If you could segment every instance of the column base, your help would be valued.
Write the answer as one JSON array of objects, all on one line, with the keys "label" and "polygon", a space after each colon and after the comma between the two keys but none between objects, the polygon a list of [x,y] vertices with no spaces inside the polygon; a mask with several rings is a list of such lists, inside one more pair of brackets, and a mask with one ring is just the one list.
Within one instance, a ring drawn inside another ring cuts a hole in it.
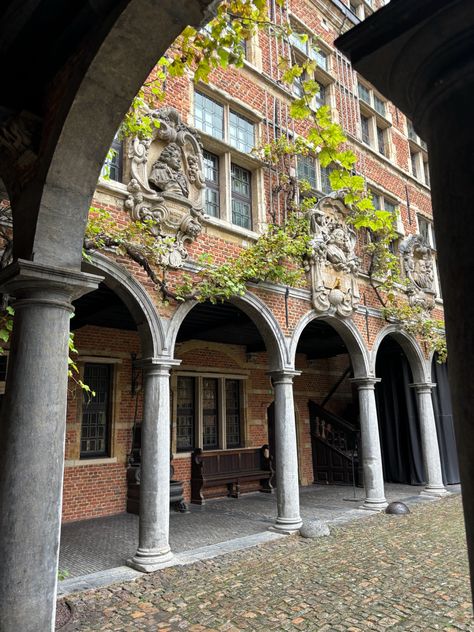
[{"label": "column base", "polygon": [[424,490],[420,492],[420,496],[441,497],[449,496],[451,494],[450,493],[445,487],[441,486],[432,486],[434,487],[427,486]]},{"label": "column base", "polygon": [[285,534],[289,535],[297,533],[301,527],[303,523],[301,518],[293,519],[289,519],[277,518],[275,524],[270,527],[269,526],[269,530],[277,533]]},{"label": "column base", "polygon": [[380,499],[366,499],[363,504],[359,508],[364,510],[376,512],[380,512],[385,510],[388,505],[388,503],[385,498]]},{"label": "column base", "polygon": [[173,558],[173,554],[169,548],[164,550],[148,549],[141,549],[139,548],[133,558],[127,560],[127,565],[139,571],[146,573],[150,573],[162,568]]}]

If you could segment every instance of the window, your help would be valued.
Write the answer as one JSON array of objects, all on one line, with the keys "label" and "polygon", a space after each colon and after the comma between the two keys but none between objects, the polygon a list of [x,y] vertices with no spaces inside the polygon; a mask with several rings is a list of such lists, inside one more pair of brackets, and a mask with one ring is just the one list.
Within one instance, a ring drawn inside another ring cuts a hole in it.
[{"label": "window", "polygon": [[255,144],[254,131],[254,124],[244,117],[239,115],[231,110],[230,112],[229,125],[229,136],[230,144],[242,152],[249,152],[253,149]]},{"label": "window", "polygon": [[107,364],[100,364],[86,363],[84,367],[84,381],[95,394],[93,395],[89,392],[83,392],[82,418],[80,450],[80,458],[101,457],[108,456],[110,427],[110,411],[111,365]]},{"label": "window", "polygon": [[213,99],[199,92],[195,91],[194,98],[194,122],[197,128],[212,136],[222,139],[224,138],[224,107]]},{"label": "window", "polygon": [[207,450],[236,448],[242,446],[242,379],[217,376],[189,376],[177,375],[177,402],[176,447],[178,451],[190,451],[197,447]]},{"label": "window", "polygon": [[360,120],[361,124],[360,137],[363,143],[370,146],[375,149],[384,156],[389,157],[389,145],[388,128],[390,125],[386,118],[386,102],[380,97],[369,87],[359,81],[358,84],[358,92],[360,108]]},{"label": "window", "polygon": [[317,189],[316,172],[316,164],[315,159],[311,156],[307,156],[299,155],[297,161],[297,174],[299,180],[304,180],[308,182],[312,189]]},{"label": "window", "polygon": [[116,135],[109,151],[101,171],[101,175],[103,178],[119,182],[123,181],[122,180],[123,147],[123,145]]},{"label": "window", "polygon": [[411,174],[416,178],[418,177],[418,164],[417,155],[414,151],[413,153],[410,149]]},{"label": "window", "polygon": [[331,193],[332,189],[329,177],[332,170],[332,168],[328,166],[329,167],[322,167],[320,168],[321,176],[321,190],[324,194],[328,195],[327,194]]},{"label": "window", "polygon": [[195,386],[193,377],[179,377],[177,384],[177,450],[192,450],[194,445],[195,421]]},{"label": "window", "polygon": [[370,135],[369,131],[370,127],[370,119],[367,117],[361,114],[361,123],[362,137],[362,141],[366,144],[370,144]]},{"label": "window", "polygon": [[256,125],[251,119],[239,113],[226,104],[221,104],[204,94],[195,90],[194,111],[194,121],[197,128],[223,142],[219,143],[210,139],[206,143],[212,151],[205,149],[203,153],[205,182],[205,211],[208,216],[226,221],[246,230],[252,230],[253,222],[252,214],[254,203],[253,197],[257,195],[252,189],[252,172],[243,166],[252,166],[251,151],[256,145]]},{"label": "window", "polygon": [[371,105],[371,103],[370,90],[363,84],[359,83],[358,86],[358,90],[359,98],[366,103],[370,105]]},{"label": "window", "polygon": [[251,173],[247,170],[242,168],[235,164],[231,164],[231,190],[232,212],[232,223],[236,225],[250,230],[252,228],[251,219]]},{"label": "window", "polygon": [[377,126],[376,128],[377,138],[378,152],[385,156],[387,155],[386,134],[386,130],[382,128]]},{"label": "window", "polygon": [[319,92],[315,95],[314,100],[316,109],[318,109],[322,106],[327,104],[327,99],[328,87],[323,85],[319,82]]},{"label": "window", "polygon": [[216,155],[206,151],[203,152],[204,171],[206,187],[205,192],[205,212],[209,215],[215,217],[220,217],[219,168],[219,157]]},{"label": "window", "polygon": [[326,195],[332,191],[332,188],[329,181],[329,175],[332,169],[331,167],[322,167],[316,159],[310,155],[306,156],[300,155],[297,160],[297,175],[298,179],[308,182],[311,188],[310,195],[314,195],[318,191]]},{"label": "window", "polygon": [[415,131],[413,125],[409,119],[407,119],[407,134],[409,146],[410,160],[410,171],[414,178],[430,187],[430,178],[428,161],[427,146],[425,142],[421,140]]},{"label": "window", "polygon": [[[315,43],[311,36],[305,33],[301,33],[301,28],[297,25],[292,27],[294,31],[289,38],[294,50],[296,61],[301,64],[304,60],[303,55],[315,61],[317,65],[314,76],[304,74],[296,78],[293,83],[293,94],[298,97],[304,96],[303,81],[309,79],[313,79],[320,85],[320,91],[315,97],[311,107],[318,110],[322,105],[326,105],[329,95],[329,85],[331,78],[328,73],[330,72],[330,53],[320,47],[319,41]],[[297,34],[309,36],[305,42]]]}]

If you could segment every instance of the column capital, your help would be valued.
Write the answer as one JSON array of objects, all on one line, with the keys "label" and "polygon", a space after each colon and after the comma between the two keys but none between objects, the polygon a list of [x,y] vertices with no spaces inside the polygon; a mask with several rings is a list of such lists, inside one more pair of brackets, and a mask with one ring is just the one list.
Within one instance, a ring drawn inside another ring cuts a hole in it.
[{"label": "column capital", "polygon": [[136,361],[136,365],[140,366],[148,374],[169,374],[172,368],[180,365],[182,361],[179,359],[175,359],[168,356],[157,356],[155,357],[147,357]]},{"label": "column capital", "polygon": [[378,378],[374,376],[367,376],[365,377],[352,378],[349,380],[357,386],[359,390],[374,390],[375,384],[380,382],[382,378]]},{"label": "column capital", "polygon": [[292,369],[280,369],[276,370],[268,371],[266,374],[270,376],[272,380],[273,384],[285,383],[290,384],[293,382],[294,377],[301,375],[301,371],[299,371]]},{"label": "column capital", "polygon": [[19,259],[0,272],[0,290],[11,295],[17,299],[16,304],[23,304],[25,300],[33,300],[37,302],[50,304],[55,303],[63,307],[69,306],[71,301],[97,288],[103,277],[75,270],[53,267],[27,260]]},{"label": "column capital", "polygon": [[409,384],[409,388],[414,388],[418,394],[422,394],[426,393],[431,394],[432,388],[436,386],[436,383],[427,382],[425,383],[415,383]]}]

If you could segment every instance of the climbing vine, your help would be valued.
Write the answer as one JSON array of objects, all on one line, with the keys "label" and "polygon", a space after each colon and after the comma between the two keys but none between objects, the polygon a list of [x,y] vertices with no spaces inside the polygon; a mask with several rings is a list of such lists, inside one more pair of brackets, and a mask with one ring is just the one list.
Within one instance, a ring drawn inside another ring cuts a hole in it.
[{"label": "climbing vine", "polygon": [[[192,274],[182,273],[178,282],[162,263],[174,242],[172,237],[159,236],[152,222],[132,221],[126,226],[118,225],[107,211],[92,208],[84,245],[86,253],[95,249],[114,248],[143,267],[166,300],[184,301],[191,299],[214,302],[245,293],[248,282],[268,281],[291,286],[303,285],[311,244],[307,213],[319,201],[311,195],[311,183],[295,178],[295,167],[298,156],[316,155],[322,167],[331,167],[329,178],[332,189],[339,192],[349,212],[347,220],[356,231],[364,231],[370,235],[365,250],[371,261],[369,272],[371,282],[383,306],[382,313],[387,320],[396,320],[403,329],[420,339],[428,350],[437,350],[439,359],[447,358],[443,323],[428,317],[420,305],[411,305],[402,296],[406,286],[401,273],[399,259],[391,247],[397,238],[395,214],[375,208],[363,177],[355,173],[356,155],[349,148],[342,127],[332,120],[329,107],[323,106],[316,110],[311,105],[320,88],[311,77],[316,67],[314,57],[298,62],[291,51],[290,38],[297,38],[311,50],[318,51],[318,38],[294,31],[289,21],[277,24],[268,17],[266,0],[228,0],[219,4],[216,17],[202,30],[188,27],[158,62],[156,68],[135,99],[123,122],[121,133],[123,137],[134,136],[148,139],[159,122],[148,114],[150,107],[166,97],[167,80],[188,75],[195,81],[207,82],[213,70],[230,66],[240,68],[244,63],[244,44],[259,30],[265,29],[286,43],[290,54],[279,58],[281,81],[290,91],[295,81],[299,81],[300,95],[292,100],[289,112],[291,119],[305,123],[306,133],[293,139],[283,135],[255,149],[254,154],[276,177],[275,193],[284,197],[284,216],[278,220],[275,216],[257,241],[223,264],[217,264],[209,253],[198,257],[199,270]],[[284,6],[283,0],[277,0],[277,5]]]}]

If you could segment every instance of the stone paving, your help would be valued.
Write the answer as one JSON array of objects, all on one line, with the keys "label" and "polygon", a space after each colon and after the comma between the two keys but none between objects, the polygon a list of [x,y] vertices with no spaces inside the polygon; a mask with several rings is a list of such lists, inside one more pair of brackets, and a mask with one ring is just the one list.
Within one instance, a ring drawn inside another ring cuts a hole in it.
[{"label": "stone paving", "polygon": [[[222,498],[208,501],[203,507],[190,505],[190,514],[170,513],[170,544],[173,552],[177,553],[263,532],[274,523],[276,515],[276,495],[256,493],[242,495],[239,499]],[[70,523],[62,527],[59,569],[68,571],[68,577],[73,578],[123,565],[136,552],[138,535],[138,517],[130,514],[121,515]],[[305,520],[319,519],[334,524],[368,516],[368,511],[358,509],[363,499],[363,489],[355,490],[355,497],[361,502],[351,502],[354,492],[351,487],[315,485],[301,488],[300,493],[301,517]],[[386,484],[387,500],[406,498],[417,499],[422,487]],[[451,486],[457,491],[460,486]]]},{"label": "stone paving", "polygon": [[466,549],[460,496],[452,496],[438,501],[414,504],[410,515],[401,517],[378,514],[333,528],[331,536],[316,540],[306,540],[297,536],[287,537],[243,551],[186,566],[168,568],[133,581],[70,596],[75,612],[74,621],[66,627],[68,631],[197,631],[294,630],[364,632],[368,630],[408,630],[412,632],[474,630],[470,598]]}]

